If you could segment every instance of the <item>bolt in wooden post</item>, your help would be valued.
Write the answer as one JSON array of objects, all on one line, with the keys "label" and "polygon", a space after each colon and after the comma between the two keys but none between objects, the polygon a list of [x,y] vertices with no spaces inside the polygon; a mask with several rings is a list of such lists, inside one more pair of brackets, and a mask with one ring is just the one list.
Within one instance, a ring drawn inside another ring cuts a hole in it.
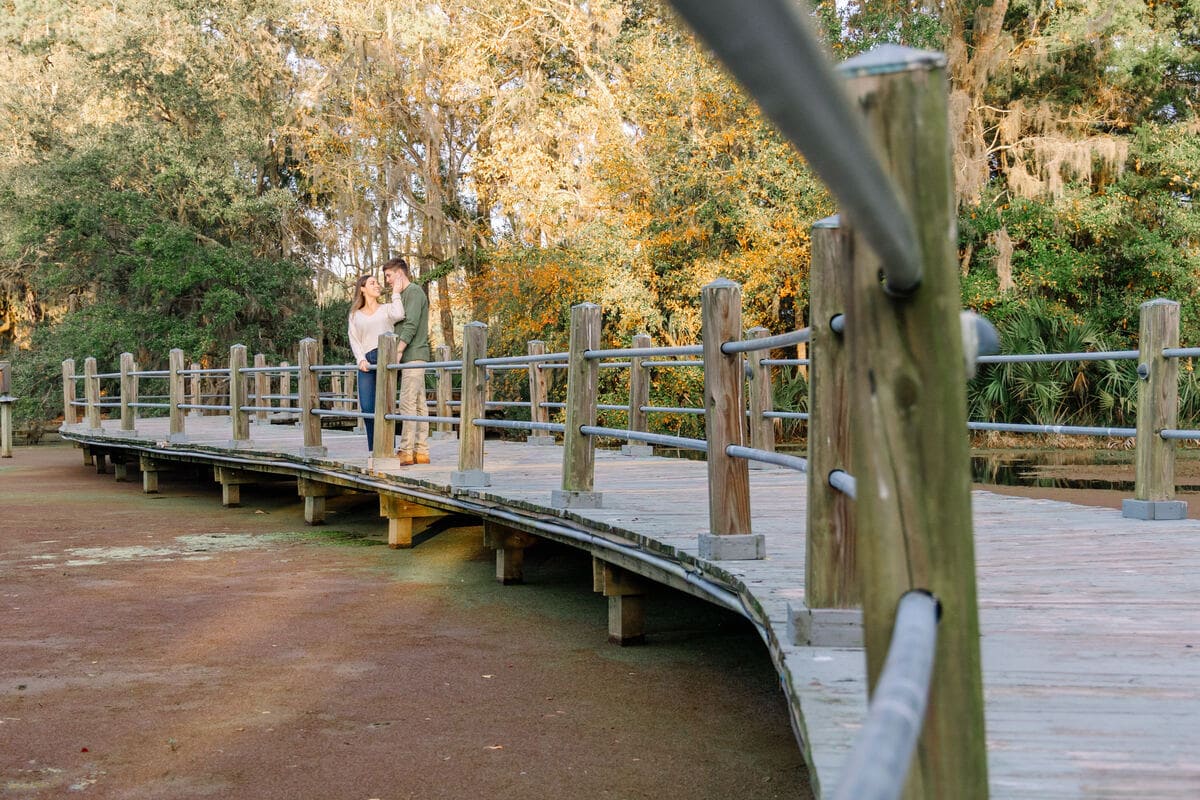
[{"label": "bolt in wooden post", "polygon": [[955,207],[948,135],[947,86],[944,55],[886,45],[840,65],[885,165],[912,217],[923,278],[909,298],[889,297],[879,277],[882,263],[858,230],[854,230],[846,325],[850,367],[851,441],[858,491],[855,511],[859,529],[872,532],[857,543],[864,598],[864,635],[869,686],[873,688],[882,672],[900,596],[912,589],[928,590],[941,600],[942,612],[928,708],[915,760],[906,785],[905,797],[988,798],[988,785],[970,492],[970,466],[966,418],[966,392],[959,313],[961,303],[955,245]]},{"label": "bolt in wooden post", "polygon": [[740,285],[727,279],[718,279],[702,288],[702,311],[705,427],[708,446],[707,461],[710,531],[699,535],[699,553],[702,558],[713,560],[751,560],[765,558],[765,537],[751,531],[748,461],[730,457],[725,450],[730,445],[744,446],[746,438],[743,361],[740,353],[726,354],[720,350],[724,342],[739,340],[742,334]]},{"label": "bolt in wooden post", "polygon": [[594,443],[591,437],[579,432],[582,426],[596,425],[599,364],[598,360],[585,358],[586,351],[599,349],[601,334],[601,307],[590,302],[572,306],[569,338],[568,379],[561,489],[552,491],[551,505],[561,508],[595,508],[601,506],[602,494],[594,491]]},{"label": "bolt in wooden post", "polygon": [[1163,357],[1163,349],[1179,347],[1180,303],[1164,299],[1155,299],[1142,304],[1140,308],[1139,351],[1139,380],[1137,388],[1137,418],[1135,499],[1122,501],[1124,517],[1146,520],[1186,518],[1187,502],[1175,500],[1175,441],[1161,438],[1160,431],[1177,427],[1178,391],[1178,358]]},{"label": "bolt in wooden post", "polygon": [[247,363],[247,349],[245,345],[237,344],[230,347],[229,371],[231,419],[232,433],[231,448],[248,447],[250,438],[249,426],[250,421],[248,412],[243,410],[248,404],[246,376],[242,372]]},{"label": "bolt in wooden post", "polygon": [[[644,366],[642,357],[635,356],[630,359],[629,378],[628,430],[635,432],[648,432],[647,413],[642,409],[649,404],[650,381],[649,370]],[[631,440],[621,447],[622,454],[634,457],[653,455],[653,449],[650,445]],[[648,334],[642,333],[634,336],[632,340],[632,348],[649,348],[653,341]]]},{"label": "bolt in wooden post", "polygon": [[474,424],[473,420],[483,418],[485,414],[487,389],[487,368],[474,363],[479,359],[486,358],[488,329],[486,325],[476,321],[463,326],[463,358],[459,431],[459,447],[458,470],[451,473],[451,488],[481,487],[490,485],[490,476],[484,469],[484,430]]},{"label": "bolt in wooden post", "polygon": [[848,365],[844,337],[831,329],[832,318],[845,313],[846,284],[848,279],[846,241],[836,216],[817,222],[812,229],[812,261],[810,271],[810,315],[811,323],[809,387],[809,451],[805,602],[809,608],[850,608],[861,603],[861,584],[858,576],[857,549],[852,500],[829,485],[828,475],[836,469],[853,474],[850,453],[847,375]]},{"label": "bolt in wooden post", "polygon": [[[192,362],[191,367],[193,374],[190,376],[188,384],[191,398],[190,403],[193,406],[198,406],[202,404],[202,376],[196,373],[202,368],[200,363]],[[188,416],[201,416],[203,412],[201,408],[194,408],[188,410]]]},{"label": "bolt in wooden post", "polygon": [[86,414],[89,430],[97,431],[102,429],[100,402],[99,381],[97,377],[97,366],[95,357],[87,357],[85,361],[84,384],[86,407]]},{"label": "bolt in wooden post", "polygon": [[75,372],[75,360],[69,358],[62,361],[63,393],[64,426],[75,425],[79,420],[78,410],[75,404],[77,399],[77,390]]},{"label": "bolt in wooden post", "polygon": [[[749,370],[749,435],[751,448],[774,452],[775,448],[774,420],[763,415],[773,410],[773,397],[772,374],[770,365],[763,366],[762,361],[770,355],[770,350],[755,350],[746,354]],[[746,332],[746,339],[761,339],[769,336],[769,331],[762,327],[754,327]],[[751,462],[750,468],[761,468],[766,466],[760,462]]]},{"label": "bolt in wooden post", "polygon": [[[544,362],[533,362],[528,365],[530,408],[530,418],[533,423],[548,423],[549,419],[548,409],[544,405],[547,401],[547,383],[545,373],[542,367]],[[526,438],[527,443],[537,445],[553,445],[555,437],[547,431],[541,430],[533,430]],[[527,351],[529,355],[544,355],[546,351],[545,342],[538,340],[532,340],[527,343]]]},{"label": "bolt in wooden post", "polygon": [[398,340],[394,333],[385,333],[380,335],[377,347],[375,416],[374,421],[374,439],[372,447],[374,465],[376,469],[391,468],[398,466],[399,460],[395,453],[396,422],[385,417],[396,413],[397,403],[397,388],[399,372],[387,366],[398,362]]},{"label": "bolt in wooden post", "polygon": [[302,455],[306,457],[324,457],[328,452],[322,444],[322,433],[320,417],[313,413],[320,408],[319,389],[319,374],[313,371],[312,367],[319,365],[321,358],[320,343],[311,338],[305,338],[299,342],[299,375],[298,380],[300,420],[303,436],[303,444]]},{"label": "bolt in wooden post", "polygon": [[[453,393],[452,375],[449,368],[444,366],[435,368],[436,382],[435,392],[436,406],[436,415],[441,418],[447,418],[451,416],[450,405]],[[448,439],[454,436],[452,424],[448,422],[437,422],[430,434],[431,439]],[[448,362],[451,357],[450,347],[446,345],[439,345],[436,349],[436,361],[443,363]]]},{"label": "bolt in wooden post", "polygon": [[121,432],[128,434],[133,434],[135,430],[135,408],[132,404],[138,402],[136,378],[132,373],[136,370],[132,354],[127,352],[120,355],[120,404]]},{"label": "bolt in wooden post", "polygon": [[184,368],[184,352],[176,347],[169,352],[168,366],[169,378],[168,398],[169,402],[169,429],[168,442],[181,443],[186,441],[184,410],[179,407],[185,403],[185,377],[181,374]]},{"label": "bolt in wooden post", "polygon": [[[253,381],[255,389],[255,400],[253,405],[260,408],[265,408],[270,405],[270,401],[265,397],[269,394],[269,375],[264,372],[254,372]],[[260,410],[255,412],[255,425],[268,425],[268,415],[266,411]],[[260,353],[254,355],[254,365],[256,369],[266,367],[266,359],[264,354]]]}]

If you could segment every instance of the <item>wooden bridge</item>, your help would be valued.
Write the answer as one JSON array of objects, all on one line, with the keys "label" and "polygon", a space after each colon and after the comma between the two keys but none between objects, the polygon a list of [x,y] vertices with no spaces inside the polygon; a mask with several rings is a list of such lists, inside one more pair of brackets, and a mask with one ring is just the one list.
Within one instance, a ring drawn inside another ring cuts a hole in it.
[{"label": "wooden bridge", "polygon": [[[376,493],[394,541],[401,542],[435,515],[456,511],[480,517],[497,556],[497,579],[521,580],[521,550],[537,538],[555,539],[591,552],[597,561],[595,589],[609,597],[611,637],[630,641],[640,635],[642,581],[657,581],[731,608],[756,622],[776,666],[819,797],[829,795],[866,713],[867,693],[864,651],[849,642],[858,634],[849,611],[840,646],[799,643],[796,615],[804,610],[807,490],[803,476],[782,467],[753,470],[749,480],[756,532],[766,537],[766,559],[714,562],[698,557],[698,533],[708,530],[706,464],[686,459],[623,455],[612,449],[595,454],[595,488],[604,495],[601,508],[565,509],[551,504],[551,493],[560,486],[562,448],[489,439],[485,444],[490,486],[455,490],[451,484],[459,443],[452,439],[433,441],[431,465],[390,469],[371,468],[362,433],[324,431],[325,457],[304,456],[301,432],[294,426],[253,424],[248,444],[231,449],[229,417],[189,418],[186,443],[170,443],[166,418],[138,420],[136,435],[121,434],[119,420],[65,426],[64,436],[83,446],[86,459],[130,479],[140,470],[148,491],[176,464],[209,464],[233,503],[241,485],[293,476],[315,523],[326,495],[346,490]],[[975,492],[973,498],[991,796],[998,798],[1184,798],[1200,794],[1200,521],[1135,521],[1110,510]]]},{"label": "wooden bridge", "polygon": [[[556,539],[586,550],[595,557],[595,589],[609,598],[609,637],[624,643],[641,637],[644,581],[660,582],[731,608],[757,623],[776,665],[818,795],[840,798],[1095,798],[1200,796],[1200,530],[1174,498],[1173,441],[1200,433],[1175,429],[1178,358],[1200,353],[1178,348],[1178,304],[1160,300],[1144,305],[1139,352],[1090,356],[1138,360],[1138,430],[1107,429],[1099,435],[1138,436],[1137,489],[1124,513],[970,492],[965,380],[980,361],[989,328],[959,308],[944,58],[891,47],[841,65],[865,123],[860,127],[811,40],[788,41],[795,11],[790,2],[759,3],[783,14],[776,25],[743,26],[741,4],[675,2],[738,73],[829,184],[850,216],[814,225],[809,329],[777,335],[741,330],[740,287],[719,279],[702,291],[703,345],[602,349],[601,309],[588,303],[573,307],[569,351],[488,358],[486,325],[465,325],[461,360],[439,354],[436,422],[445,438],[432,442],[432,464],[401,468],[392,453],[395,424],[421,421],[395,413],[397,373],[395,336],[380,337],[373,451],[353,432],[321,430],[323,416],[352,416],[322,384],[346,367],[322,364],[316,341],[300,342],[297,366],[248,366],[245,347],[233,347],[228,367],[185,369],[183,352],[172,351],[168,370],[140,372],[126,353],[118,373],[99,374],[94,358],[85,361],[83,403],[77,400],[75,363],[64,363],[65,436],[84,446],[88,462],[112,462],[119,478],[138,468],[147,492],[176,461],[210,465],[228,504],[237,502],[241,486],[269,477],[294,478],[310,522],[319,523],[331,492],[375,492],[394,546],[410,546],[428,518],[457,511],[482,518],[501,581],[522,580],[522,551],[537,538]],[[810,340],[809,459],[774,453],[770,399],[771,348]],[[649,370],[668,368],[665,358],[698,356],[704,373],[704,440],[649,433],[647,390]],[[528,420],[489,420],[488,371],[529,369]],[[629,369],[628,426],[619,430],[596,425],[600,367]],[[185,381],[214,380],[223,375],[226,389],[219,403],[189,402]],[[660,458],[641,451],[646,443],[703,450],[705,462]],[[567,370],[565,403],[546,400],[545,369]],[[489,426],[533,433],[525,443],[483,439]],[[167,382],[166,402],[147,402],[142,388],[157,380]],[[461,398],[453,415],[449,371],[461,370]],[[594,448],[603,436],[628,441],[624,453]],[[752,48],[746,43],[765,31],[783,36]],[[278,413],[297,417],[294,427],[268,424]],[[805,63],[750,63],[800,54]],[[163,409],[167,416],[136,419],[138,409]],[[562,405],[564,421],[550,422],[545,410]],[[288,382],[272,393],[269,373]]]}]

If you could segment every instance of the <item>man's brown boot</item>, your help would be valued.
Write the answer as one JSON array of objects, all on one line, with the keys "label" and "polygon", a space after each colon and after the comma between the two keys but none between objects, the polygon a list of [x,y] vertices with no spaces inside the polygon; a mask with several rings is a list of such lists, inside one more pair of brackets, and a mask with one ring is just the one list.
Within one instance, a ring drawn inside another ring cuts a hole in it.
[{"label": "man's brown boot", "polygon": [[424,454],[418,453],[415,457],[415,464],[430,464],[430,459],[428,454]]}]

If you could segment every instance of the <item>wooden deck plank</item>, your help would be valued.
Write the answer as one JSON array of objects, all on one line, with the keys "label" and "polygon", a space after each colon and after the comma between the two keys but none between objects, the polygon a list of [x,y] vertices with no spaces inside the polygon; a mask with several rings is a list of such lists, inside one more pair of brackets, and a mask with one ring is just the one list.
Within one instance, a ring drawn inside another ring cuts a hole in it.
[{"label": "wooden deck plank", "polygon": [[[1116,511],[976,491],[973,498],[991,792],[993,798],[1093,798],[1200,797],[1200,523],[1191,520],[1144,522],[1125,519]],[[767,560],[698,564],[705,573],[730,585],[758,611],[793,710],[796,729],[820,787],[830,791],[865,712],[865,665],[862,650],[796,647],[786,641],[787,603],[803,602],[806,492],[803,477],[785,469],[764,469],[750,474],[754,532],[767,535]],[[550,492],[561,485],[561,448],[487,440],[483,465],[493,483],[466,495],[634,543],[690,566],[697,566],[697,535],[708,528],[705,466],[702,462],[660,458],[628,458],[607,450],[596,454],[595,489],[604,495],[601,509],[551,509]],[[326,457],[304,461],[297,427],[252,425],[250,446],[232,451],[227,418],[188,418],[186,444],[166,444],[167,420],[138,420],[136,438],[118,436],[116,421],[106,422],[104,435],[89,434],[85,424],[67,426],[68,437],[100,444],[135,446],[168,454],[243,459],[261,464],[310,465],[337,473],[346,481],[367,480],[450,498],[450,473],[457,464],[456,440],[431,440],[432,465],[380,472],[371,470],[364,434],[325,430]]]}]

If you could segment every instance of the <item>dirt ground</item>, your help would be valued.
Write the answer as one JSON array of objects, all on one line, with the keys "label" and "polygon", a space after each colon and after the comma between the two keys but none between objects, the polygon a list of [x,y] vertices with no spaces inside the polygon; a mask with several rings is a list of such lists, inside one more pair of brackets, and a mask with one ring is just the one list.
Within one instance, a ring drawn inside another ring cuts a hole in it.
[{"label": "dirt ground", "polygon": [[243,508],[221,509],[219,486],[194,476],[164,476],[157,497],[84,466],[78,450],[60,445],[19,448],[0,464],[0,798],[208,798],[397,800],[401,798],[808,798],[807,778],[774,671],[756,633],[735,615],[665,589],[649,601],[648,646],[622,649],[606,643],[606,601],[591,591],[590,561],[576,550],[547,543],[529,550],[524,587],[495,584],[493,558],[470,520],[456,520],[409,551],[388,550],[375,497],[337,498],[324,528],[306,528],[293,484],[242,488]]}]

